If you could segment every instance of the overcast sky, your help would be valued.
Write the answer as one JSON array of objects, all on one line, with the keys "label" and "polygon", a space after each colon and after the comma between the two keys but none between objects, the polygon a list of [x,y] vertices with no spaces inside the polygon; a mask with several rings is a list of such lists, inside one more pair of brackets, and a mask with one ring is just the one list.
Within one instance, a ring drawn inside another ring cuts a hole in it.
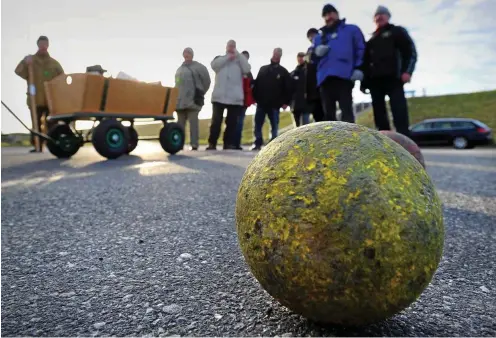
[{"label": "overcast sky", "polygon": [[[283,53],[282,64],[290,71],[296,66],[296,54],[307,49],[306,31],[313,26],[318,28],[322,25],[321,10],[326,1],[319,0],[262,0],[258,1],[218,0],[185,0],[181,1],[163,0],[87,0],[83,1],[63,0],[1,0],[1,7],[1,94],[2,98],[27,124],[31,124],[26,102],[26,83],[14,74],[14,68],[25,55],[36,52],[36,40],[41,34],[50,37],[50,54],[62,64],[66,73],[84,72],[87,65],[100,64],[115,76],[120,70],[142,81],[161,81],[165,85],[173,86],[175,71],[182,61],[182,49],[192,47],[195,52],[195,59],[209,67],[213,79],[210,62],[216,55],[224,53],[227,39],[236,39],[239,51],[248,50],[251,55],[250,64],[255,75],[263,64],[268,63],[274,47],[282,47]],[[372,18],[377,4],[385,5],[391,10],[393,23],[405,26],[410,32],[417,45],[419,58],[416,72],[407,88],[416,90],[420,96],[424,87],[428,95],[494,89],[496,85],[496,22],[493,18],[496,11],[496,0],[392,0],[379,3],[369,0],[342,0],[332,2],[349,23],[357,24],[368,38],[374,29]],[[2,133],[24,131],[18,122],[2,107]],[[210,91],[200,117],[211,117]],[[354,93],[355,102],[371,100],[359,92],[357,83]]]}]

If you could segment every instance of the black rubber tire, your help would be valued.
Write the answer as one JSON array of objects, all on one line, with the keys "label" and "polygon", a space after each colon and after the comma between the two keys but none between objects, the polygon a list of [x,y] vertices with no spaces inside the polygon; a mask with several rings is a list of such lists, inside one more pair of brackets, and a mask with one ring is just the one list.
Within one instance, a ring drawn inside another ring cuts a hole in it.
[{"label": "black rubber tire", "polygon": [[454,148],[459,150],[466,149],[469,147],[469,141],[464,137],[455,137],[452,142]]},{"label": "black rubber tire", "polygon": [[107,119],[100,122],[100,123],[94,130],[92,134],[92,143],[96,151],[102,156],[108,159],[116,159],[127,152],[129,144],[129,133],[128,128],[122,125],[122,123],[114,119]]},{"label": "black rubber tire", "polygon": [[126,152],[126,154],[128,154],[135,150],[138,144],[138,134],[135,128],[133,127],[127,127],[128,129],[129,137],[128,148]]},{"label": "black rubber tire", "polygon": [[47,135],[56,141],[56,143],[49,141],[48,140],[46,144],[48,149],[50,153],[57,157],[62,159],[71,158],[80,148],[83,144],[83,140],[79,136],[75,135],[69,125],[65,124],[58,124],[51,127]]},{"label": "black rubber tire", "polygon": [[173,155],[180,151],[184,148],[185,138],[185,133],[183,127],[177,123],[173,122],[165,124],[163,128],[161,129],[159,137],[160,143],[163,149],[168,153]]}]

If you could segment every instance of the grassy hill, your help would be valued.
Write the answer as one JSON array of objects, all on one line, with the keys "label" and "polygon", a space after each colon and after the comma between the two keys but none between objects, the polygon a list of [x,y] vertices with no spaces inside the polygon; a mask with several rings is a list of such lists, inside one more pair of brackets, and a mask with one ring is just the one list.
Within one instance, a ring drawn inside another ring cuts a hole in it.
[{"label": "grassy hill", "polygon": [[[413,124],[428,118],[460,117],[477,119],[486,124],[495,131],[496,129],[496,90],[472,93],[425,97],[420,97],[408,99],[408,103],[410,116],[410,123]],[[374,128],[373,114],[372,109],[357,118],[357,123],[369,127]]]}]

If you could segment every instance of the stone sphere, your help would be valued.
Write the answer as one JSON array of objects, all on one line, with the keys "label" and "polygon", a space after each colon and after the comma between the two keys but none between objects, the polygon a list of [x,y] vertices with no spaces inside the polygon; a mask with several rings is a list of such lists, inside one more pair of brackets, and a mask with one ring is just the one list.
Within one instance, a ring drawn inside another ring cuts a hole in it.
[{"label": "stone sphere", "polygon": [[442,205],[430,177],[420,164],[401,146],[379,132],[359,125],[342,122],[319,122],[293,129],[277,137],[258,153],[247,168],[239,186],[235,210],[238,241],[245,259],[253,275],[270,295],[292,311],[316,322],[346,325],[361,325],[380,321],[392,316],[412,304],[429,284],[438,266],[443,252],[444,232]]},{"label": "stone sphere", "polygon": [[387,136],[399,144],[404,148],[421,163],[421,164],[425,169],[425,163],[424,158],[419,147],[413,140],[406,136],[397,132],[388,130],[381,130],[380,133]]}]

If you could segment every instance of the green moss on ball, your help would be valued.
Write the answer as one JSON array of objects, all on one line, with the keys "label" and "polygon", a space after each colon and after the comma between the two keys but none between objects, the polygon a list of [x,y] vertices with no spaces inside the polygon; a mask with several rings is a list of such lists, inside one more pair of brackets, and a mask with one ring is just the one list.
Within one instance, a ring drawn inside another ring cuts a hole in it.
[{"label": "green moss on ball", "polygon": [[359,125],[340,122],[322,122],[308,125],[288,131],[274,140],[256,156],[245,172],[238,191],[236,207],[237,234],[242,252],[253,274],[267,292],[289,309],[314,321],[347,325],[360,325],[379,321],[389,317],[404,309],[416,300],[430,282],[442,255],[444,239],[444,229],[441,203],[434,186],[422,165],[400,145],[378,132]]}]

